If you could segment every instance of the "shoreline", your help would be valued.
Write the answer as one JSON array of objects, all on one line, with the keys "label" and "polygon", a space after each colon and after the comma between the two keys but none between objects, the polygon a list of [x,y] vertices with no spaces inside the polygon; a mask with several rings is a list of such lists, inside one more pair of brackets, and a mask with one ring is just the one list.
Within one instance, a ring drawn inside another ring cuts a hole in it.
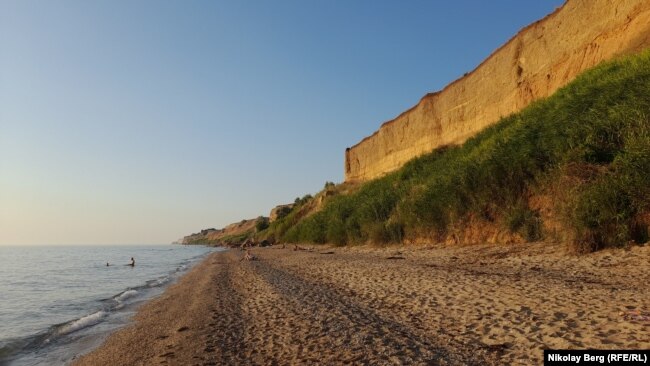
[{"label": "shoreline", "polygon": [[344,363],[401,364],[427,363],[450,364],[528,364],[541,362],[543,348],[650,349],[650,320],[644,320],[650,308],[650,246],[634,247],[627,250],[607,250],[579,257],[565,255],[561,245],[549,243],[505,245],[371,247],[314,247],[314,251],[296,251],[274,247],[252,249],[259,261],[240,261],[243,252],[232,250],[210,254],[159,296],[140,307],[131,324],[111,334],[99,348],[77,358],[73,365],[148,364],[185,365],[253,364],[339,364]]},{"label": "shoreline", "polygon": [[[4,286],[0,286],[8,295],[7,301],[2,303],[0,333],[0,365],[70,364],[76,355],[87,353],[101,345],[110,334],[124,326],[129,325],[139,306],[161,294],[194,266],[206,258],[213,248],[200,247],[190,248],[172,247],[168,245],[135,245],[127,247],[113,245],[89,246],[60,246],[44,252],[38,247],[16,247],[2,252],[4,280]],[[135,269],[118,261],[124,258],[126,253],[142,260]],[[106,266],[107,261],[114,265]],[[38,263],[36,267],[28,264]]]}]

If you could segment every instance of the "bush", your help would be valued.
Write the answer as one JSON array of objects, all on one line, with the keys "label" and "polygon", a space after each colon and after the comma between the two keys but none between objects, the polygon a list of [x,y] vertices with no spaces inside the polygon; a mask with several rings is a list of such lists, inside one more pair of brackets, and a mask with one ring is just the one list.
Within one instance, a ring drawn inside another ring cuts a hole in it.
[{"label": "bush", "polygon": [[278,210],[276,214],[276,220],[280,220],[287,216],[292,210],[292,208],[288,206],[284,206],[279,209]]},{"label": "bush", "polygon": [[305,204],[314,198],[309,193],[301,198],[297,197],[294,201],[294,203],[296,206],[300,206]]},{"label": "bush", "polygon": [[269,226],[269,217],[259,216],[256,220],[255,226],[256,232],[260,232],[268,228]]},{"label": "bush", "polygon": [[507,228],[514,233],[516,232],[521,234],[524,239],[529,242],[535,241],[542,238],[542,229],[543,227],[541,219],[538,212],[531,210],[524,202],[519,202],[506,214],[505,221]]}]

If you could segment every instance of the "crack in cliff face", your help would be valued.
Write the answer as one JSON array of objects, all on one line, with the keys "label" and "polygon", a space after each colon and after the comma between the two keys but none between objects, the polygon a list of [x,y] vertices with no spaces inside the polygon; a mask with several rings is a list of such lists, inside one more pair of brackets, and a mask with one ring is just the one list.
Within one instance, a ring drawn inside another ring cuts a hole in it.
[{"label": "crack in cliff face", "polygon": [[493,53],[475,69],[452,83],[439,92],[426,94],[417,105],[382,125],[380,129],[351,148],[345,150],[345,181],[362,181],[378,177],[400,167],[409,160],[445,145],[459,144],[505,116],[517,112],[535,100],[546,97],[571,81],[579,74],[603,61],[622,55],[639,52],[650,45],[650,3],[646,0],[619,0],[614,10],[609,0],[569,1],[553,13],[525,28]]},{"label": "crack in cliff face", "polygon": [[350,153],[350,148],[347,148],[345,152],[345,173],[346,175],[350,174],[351,170],[350,163],[350,156],[349,151]]}]

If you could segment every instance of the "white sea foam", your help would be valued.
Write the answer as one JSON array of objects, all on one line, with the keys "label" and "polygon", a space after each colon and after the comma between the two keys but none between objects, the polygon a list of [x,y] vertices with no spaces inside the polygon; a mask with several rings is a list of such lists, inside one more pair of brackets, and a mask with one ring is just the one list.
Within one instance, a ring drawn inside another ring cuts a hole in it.
[{"label": "white sea foam", "polygon": [[155,280],[149,281],[148,286],[149,287],[155,287],[160,286],[164,284],[169,281],[169,278],[165,277],[166,278],[162,278]]},{"label": "white sea foam", "polygon": [[71,322],[61,327],[57,332],[58,335],[65,335],[98,323],[102,321],[107,314],[105,311],[99,311],[92,314],[83,317],[77,320]]},{"label": "white sea foam", "polygon": [[138,291],[134,290],[128,290],[115,297],[115,299],[120,302],[121,302],[125,300],[138,294]]}]

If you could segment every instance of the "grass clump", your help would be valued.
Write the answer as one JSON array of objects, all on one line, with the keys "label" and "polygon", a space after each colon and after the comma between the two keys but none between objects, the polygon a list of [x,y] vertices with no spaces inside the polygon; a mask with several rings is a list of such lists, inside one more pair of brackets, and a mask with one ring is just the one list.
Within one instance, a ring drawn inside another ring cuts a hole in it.
[{"label": "grass clump", "polygon": [[538,211],[530,209],[528,205],[520,202],[505,213],[505,223],[510,232],[519,233],[526,241],[530,242],[538,240],[543,237],[542,233],[543,229],[542,221]]},{"label": "grass clump", "polygon": [[251,238],[253,234],[253,230],[249,230],[242,233],[238,234],[225,235],[218,240],[219,244],[231,246],[236,246],[240,245],[246,241],[247,239]]}]

